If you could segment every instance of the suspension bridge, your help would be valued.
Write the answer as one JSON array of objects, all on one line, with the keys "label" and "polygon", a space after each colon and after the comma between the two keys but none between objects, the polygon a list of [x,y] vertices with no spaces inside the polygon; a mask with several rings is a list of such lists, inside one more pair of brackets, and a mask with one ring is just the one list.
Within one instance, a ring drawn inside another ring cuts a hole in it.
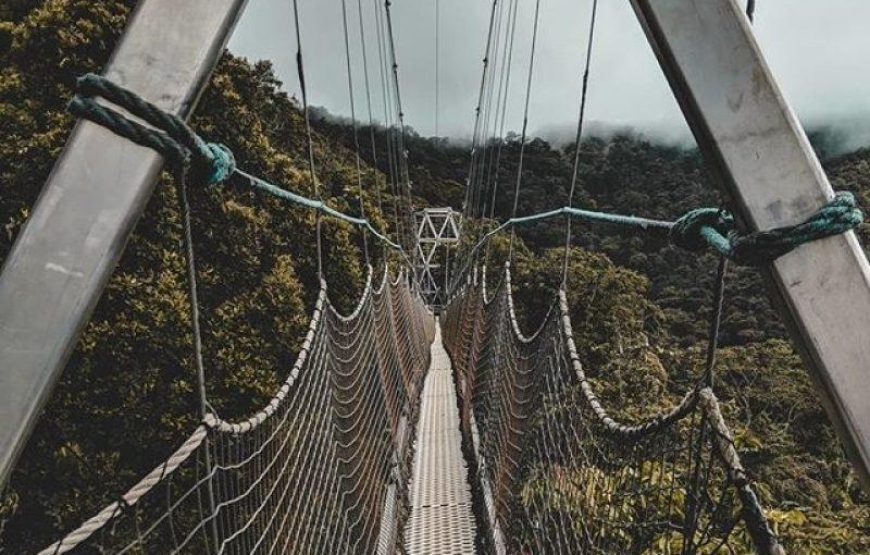
[{"label": "suspension bridge", "polygon": [[[479,231],[465,221],[493,220],[518,0],[493,0],[462,224],[448,211],[421,212],[435,244],[448,228],[455,259],[443,286],[433,277],[432,251],[423,249],[411,196],[390,4],[375,4],[380,74],[385,100],[395,235],[379,229],[366,217],[355,111],[353,115],[360,215],[338,211],[322,198],[312,145],[298,9],[295,13],[298,67],[307,132],[309,175],[316,197],[311,199],[241,169],[230,150],[198,136],[185,122],[245,3],[238,0],[142,1],[105,75],[81,77],[70,111],[82,118],[0,276],[0,394],[4,482],[141,211],[164,161],[173,170],[179,190],[202,421],[169,457],[104,508],[42,550],[41,555],[68,553],[343,553],[363,554],[554,553],[649,554],[784,553],[744,468],[714,391],[713,374],[727,263],[754,265],[768,273],[805,350],[842,438],[863,480],[868,475],[868,382],[859,378],[870,347],[850,333],[824,334],[820,330],[862,328],[870,316],[868,264],[851,230],[864,220],[851,195],[833,193],[765,64],[741,6],[732,0],[705,3],[635,0],[635,8],[697,134],[735,200],[736,218],[718,209],[696,209],[673,223],[572,207],[580,156],[577,148],[569,205],[539,214],[518,215],[516,200],[522,180],[521,150],[511,218]],[[199,318],[196,263],[187,184],[220,186],[231,180],[315,214],[320,289],[301,348],[275,396],[248,418],[230,422],[219,417],[208,402]],[[623,421],[600,400],[575,346],[567,295],[572,221],[659,234],[689,252],[711,247],[721,255],[705,371],[673,408],[641,421]],[[560,290],[534,333],[520,329],[509,261],[501,269],[487,264],[490,238],[517,228],[553,218],[566,221],[565,259]],[[336,308],[323,275],[321,218],[337,218],[362,229],[368,272],[359,301],[347,315]],[[582,137],[597,2],[592,5],[577,140]],[[536,4],[521,142],[525,147],[540,0]],[[374,262],[375,245],[395,254]],[[107,214],[96,233],[90,213]],[[727,95],[746,92],[737,110]],[[771,153],[762,164],[746,152]],[[430,221],[434,213],[446,219],[437,229]],[[347,42],[350,98],[354,87]],[[119,175],[132,185],[118,193]]]}]

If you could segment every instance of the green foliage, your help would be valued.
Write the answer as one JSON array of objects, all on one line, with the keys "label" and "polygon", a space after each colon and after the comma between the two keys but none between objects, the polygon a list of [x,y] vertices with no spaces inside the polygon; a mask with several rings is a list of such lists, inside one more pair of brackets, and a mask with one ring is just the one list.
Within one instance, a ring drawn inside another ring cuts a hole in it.
[{"label": "green foliage", "polygon": [[[614,265],[606,256],[573,247],[569,260],[567,297],[576,344],[587,374],[599,387],[603,399],[622,400],[617,410],[626,415],[639,416],[656,408],[648,400],[661,398],[667,379],[667,373],[649,346],[648,331],[655,331],[662,316],[660,310],[647,298],[649,286],[647,279],[633,271]],[[518,256],[512,267],[513,283],[519,316],[526,330],[533,331],[549,309],[560,285],[564,248],[550,248],[535,256]]]},{"label": "green foliage", "polygon": [[[862,553],[870,551],[868,500],[860,488],[821,405],[806,369],[785,336],[784,328],[770,303],[757,270],[732,267],[729,272],[716,386],[744,462],[787,550],[793,553]],[[660,239],[575,224],[574,243],[569,265],[568,294],[575,339],[585,368],[610,413],[632,422],[671,406],[702,374],[716,258],[710,254],[695,256],[676,250]],[[591,140],[582,144],[581,188],[576,205],[595,209],[672,220],[692,208],[720,204],[697,152],[661,147],[635,137],[619,136],[607,141]],[[514,296],[524,332],[534,331],[548,309],[559,284],[564,242],[564,222],[558,220],[518,230],[512,267]],[[573,148],[560,152],[538,140],[528,150],[524,174],[518,212],[522,215],[563,206]],[[864,150],[824,161],[834,189],[855,191],[865,209],[870,205],[870,151]],[[487,250],[489,284],[498,283],[499,269],[507,257],[509,232],[494,238]],[[513,194],[501,190],[496,212],[498,219],[508,218]],[[508,143],[502,182],[515,170],[516,149]],[[492,224],[466,224],[466,232],[476,236]],[[858,229],[865,246],[870,238],[870,224]],[[527,494],[542,486],[531,478]],[[741,529],[739,535],[748,553],[748,539]]]},{"label": "green foliage", "polygon": [[[177,201],[170,177],[162,180],[125,252],[0,503],[3,553],[34,552],[106,504],[169,453],[197,422],[198,411]],[[785,545],[794,554],[870,553],[869,508],[801,365],[754,269],[733,269],[730,276],[716,387],[746,466]],[[229,185],[192,190],[209,394],[221,416],[229,418],[249,413],[271,395],[293,362],[318,285],[313,214],[252,191]],[[715,257],[677,252],[660,239],[578,225],[569,261],[568,298],[579,354],[606,407],[620,418],[638,419],[670,406],[697,379],[702,365]],[[131,0],[0,0],[0,196],[0,261],[6,257],[74,123],[64,108],[76,76],[103,67],[135,1]],[[205,137],[229,144],[244,169],[311,196],[303,122],[296,101],[280,91],[271,66],[224,56],[192,122]],[[658,146],[635,136],[583,142],[580,187],[574,205],[671,220],[693,207],[720,204],[697,152]],[[563,222],[557,220],[519,230],[513,260],[513,285],[523,328],[530,332],[541,322],[561,281]],[[467,147],[422,137],[410,130],[406,138],[415,205],[461,207],[468,164]],[[314,146],[322,192],[337,209],[358,213],[352,129],[322,113],[316,120]],[[527,144],[518,214],[527,214],[566,205],[574,152],[536,139]],[[365,275],[360,233],[346,225],[324,220],[324,251],[331,298],[345,311],[354,305]],[[394,233],[384,129],[376,128],[377,159],[363,140],[366,212],[379,228]],[[870,206],[870,150],[825,161],[833,186],[856,192],[865,207]],[[514,135],[503,146],[495,208],[497,220],[510,216],[520,144]],[[490,284],[495,282],[508,252],[508,235],[497,236],[480,258],[489,262]],[[541,469],[523,494],[530,497],[541,493],[540,480],[554,480],[554,469]],[[558,503],[573,499],[567,513],[583,508],[582,490],[569,489]],[[488,223],[466,223],[466,246],[473,230]],[[383,214],[372,188],[382,186]],[[858,231],[867,244],[870,225]],[[668,553],[663,544],[651,552]]]},{"label": "green foliage", "polygon": [[[11,554],[37,551],[111,501],[164,458],[193,430],[199,415],[178,205],[171,178],[166,176],[156,190],[18,466],[0,509],[5,526],[0,551]],[[250,190],[231,186],[196,188],[191,191],[209,399],[221,416],[230,419],[253,413],[275,392],[295,359],[318,288],[314,214]],[[7,255],[74,123],[64,109],[75,77],[104,65],[134,1],[47,0],[0,24],[6,40],[0,65],[0,123],[6,135],[0,147],[0,261]],[[297,102],[281,91],[268,63],[251,64],[227,55],[221,62],[192,122],[201,135],[230,145],[241,167],[305,195],[314,194],[308,172],[304,124]],[[366,272],[359,231],[345,224],[323,220],[325,277],[330,284],[330,296],[340,310],[351,310],[359,296]],[[354,153],[328,138],[315,133],[314,146],[323,195],[335,208],[358,212]],[[387,229],[387,219],[377,210],[372,184],[386,181],[378,172],[365,167],[367,213],[379,228]],[[373,245],[372,254],[378,258],[382,251]]]},{"label": "green foliage", "polygon": [[[735,435],[735,442],[745,466],[751,471],[763,504],[770,509],[769,516],[789,552],[818,554],[863,553],[870,550],[870,508],[819,402],[810,378],[798,356],[787,341],[773,340],[722,349],[719,353],[717,368],[717,389],[726,419]],[[700,347],[676,353],[677,357],[667,361],[668,367],[679,368],[698,366],[703,356]]]}]

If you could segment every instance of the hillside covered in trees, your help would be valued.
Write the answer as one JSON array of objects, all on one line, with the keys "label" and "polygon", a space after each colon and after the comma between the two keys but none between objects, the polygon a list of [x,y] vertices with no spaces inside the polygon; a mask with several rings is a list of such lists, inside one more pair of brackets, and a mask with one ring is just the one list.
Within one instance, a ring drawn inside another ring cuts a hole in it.
[{"label": "hillside covered in trees", "polygon": [[[756,269],[730,265],[715,387],[746,463],[787,549],[797,553],[860,553],[870,551],[870,510],[821,406],[807,372],[791,343]],[[715,254],[693,255],[670,246],[665,237],[635,234],[612,228],[575,224],[568,293],[575,336],[587,370],[593,374],[610,410],[629,418],[640,418],[670,407],[699,377],[703,366],[717,262]],[[582,143],[579,187],[573,206],[672,221],[695,207],[722,205],[698,151],[663,145],[642,136],[628,133],[605,139],[592,138]],[[526,332],[536,329],[549,308],[560,280],[565,223],[557,219],[518,229],[520,239],[513,265],[513,288]],[[451,206],[461,211],[469,157],[469,146],[411,134],[407,141],[417,206]],[[535,138],[526,145],[517,215],[522,216],[566,206],[575,147],[559,148]],[[829,146],[838,142],[832,130],[809,132],[835,189],[855,192],[862,206],[870,206],[870,149],[829,157]],[[510,217],[521,138],[509,134],[502,151],[494,215],[498,221]],[[490,281],[497,282],[506,253],[507,232],[494,238],[487,269]],[[347,145],[353,138],[347,124],[322,112],[317,128]],[[866,247],[870,238],[870,225],[863,224],[858,232]]]},{"label": "hillside covered in trees", "polygon": [[[173,450],[198,421],[179,211],[170,177],[166,175],[153,197],[0,502],[0,554],[36,552],[105,505]],[[716,382],[718,392],[744,462],[787,550],[803,554],[870,553],[870,509],[819,403],[806,371],[791,345],[755,269],[731,269]],[[313,214],[243,188],[230,186],[195,189],[192,197],[210,398],[223,418],[247,415],[272,395],[298,352],[317,289]],[[711,253],[696,257],[671,248],[664,239],[576,225],[568,292],[577,346],[606,403],[623,416],[638,418],[671,405],[695,382],[702,366],[716,259]],[[0,0],[0,197],[0,262],[6,257],[75,121],[65,110],[77,76],[103,67],[135,1]],[[311,197],[303,119],[297,101],[283,93],[269,65],[224,56],[191,123],[205,137],[228,144],[243,168]],[[671,220],[694,207],[720,205],[697,151],[665,147],[635,135],[583,141],[577,206]],[[563,225],[556,220],[519,231],[513,283],[525,329],[533,329],[543,316],[559,282]],[[445,140],[421,137],[410,131],[406,143],[416,206],[462,206],[469,150]],[[328,204],[351,213],[359,212],[352,128],[323,114],[315,120],[315,157]],[[527,144],[518,214],[529,214],[566,205],[574,146],[561,150],[537,138]],[[324,219],[326,271],[332,299],[343,309],[354,305],[367,271],[357,230]],[[363,147],[367,213],[377,227],[395,232],[389,212],[388,161]],[[870,150],[824,159],[835,188],[856,191],[864,207],[870,206]],[[503,148],[495,215],[498,220],[510,216],[520,144],[512,135]],[[505,255],[505,236],[494,239],[489,272],[495,275]],[[384,211],[378,211],[374,185],[382,187]],[[859,230],[867,246],[870,227]],[[375,130],[381,145],[384,129]]]}]

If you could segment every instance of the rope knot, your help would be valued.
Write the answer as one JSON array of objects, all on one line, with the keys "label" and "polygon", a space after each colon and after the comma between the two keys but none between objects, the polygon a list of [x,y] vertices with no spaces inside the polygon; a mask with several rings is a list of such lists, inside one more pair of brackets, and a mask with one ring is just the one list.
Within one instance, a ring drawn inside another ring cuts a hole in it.
[{"label": "rope knot", "polygon": [[830,230],[834,234],[841,233],[855,228],[864,221],[864,214],[858,205],[854,194],[850,192],[837,192],[833,198],[812,217],[801,225],[817,228],[826,231]]},{"label": "rope knot", "polygon": [[203,143],[196,154],[195,167],[196,175],[209,185],[219,184],[227,180],[236,171],[236,163],[235,158],[231,150],[225,145],[221,143]]},{"label": "rope knot", "polygon": [[709,240],[706,236],[710,231],[715,232],[724,237],[730,234],[734,228],[733,218],[727,212],[713,208],[698,208],[690,211],[676,221],[670,231],[670,240],[676,246],[694,252],[702,250],[709,246]]},{"label": "rope knot", "polygon": [[808,219],[798,224],[768,230],[742,234],[736,231],[733,217],[729,214],[716,209],[709,208],[692,210],[678,220],[671,230],[670,238],[674,245],[692,251],[698,251],[710,245],[724,256],[739,264],[760,266],[769,263],[791,251],[803,244],[827,237],[844,233],[863,223],[864,215],[851,192],[837,192],[833,198]]},{"label": "rope knot", "polygon": [[[169,162],[183,168],[191,167],[196,177],[209,184],[218,184],[229,178],[236,168],[235,159],[229,148],[222,144],[206,143],[180,118],[163,110],[131,91],[120,86],[101,76],[94,74],[86,74],[77,80],[76,95],[70,102],[68,110],[75,115],[93,122],[137,144],[153,149],[167,158]],[[96,97],[103,98],[145,122],[147,126],[97,102]]]}]

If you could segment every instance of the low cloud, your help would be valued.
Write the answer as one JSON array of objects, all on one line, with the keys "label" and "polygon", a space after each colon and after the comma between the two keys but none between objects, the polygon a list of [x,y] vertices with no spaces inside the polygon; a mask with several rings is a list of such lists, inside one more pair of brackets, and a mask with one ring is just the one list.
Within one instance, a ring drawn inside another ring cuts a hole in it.
[{"label": "low cloud", "polygon": [[[870,148],[870,114],[856,114],[851,117],[842,116],[810,119],[802,123],[803,127],[816,148],[823,157],[837,156],[865,148]],[[678,124],[616,125],[600,121],[592,121],[585,126],[584,137],[608,140],[616,136],[629,136],[655,144],[684,149],[698,148],[695,140],[687,126]],[[572,124],[546,126],[538,130],[535,134],[557,147],[563,147],[574,142],[577,128]]]},{"label": "low cloud", "polygon": [[[867,56],[870,46],[867,24],[870,19],[870,2],[851,0],[769,0],[759,3],[754,30],[771,69],[796,112],[810,129],[826,129],[838,151],[870,145],[870,74],[867,70]],[[691,146],[692,140],[682,115],[628,1],[599,3],[599,22],[593,60],[588,107],[589,134],[602,136],[628,130],[667,144]],[[541,26],[529,118],[533,133],[560,142],[572,136],[577,113],[585,36],[591,2],[572,0],[549,0],[541,3]],[[439,135],[462,139],[471,135],[491,4],[488,0],[441,0],[440,94]],[[424,136],[435,135],[434,1],[430,0],[403,0],[392,4],[405,121]],[[313,104],[325,106],[332,114],[350,114],[340,0],[299,0],[309,97]],[[251,1],[230,46],[233,51],[252,59],[272,59],[288,93],[299,95],[294,57],[296,49],[291,3],[281,0]],[[507,107],[507,129],[517,130],[521,123],[534,2],[520,4],[512,78]],[[374,117],[383,120],[383,99],[374,29],[374,6],[383,6],[379,0],[364,0],[363,5]],[[368,121],[358,24],[350,26],[357,118]],[[357,3],[348,1],[349,21],[357,22]]]}]

